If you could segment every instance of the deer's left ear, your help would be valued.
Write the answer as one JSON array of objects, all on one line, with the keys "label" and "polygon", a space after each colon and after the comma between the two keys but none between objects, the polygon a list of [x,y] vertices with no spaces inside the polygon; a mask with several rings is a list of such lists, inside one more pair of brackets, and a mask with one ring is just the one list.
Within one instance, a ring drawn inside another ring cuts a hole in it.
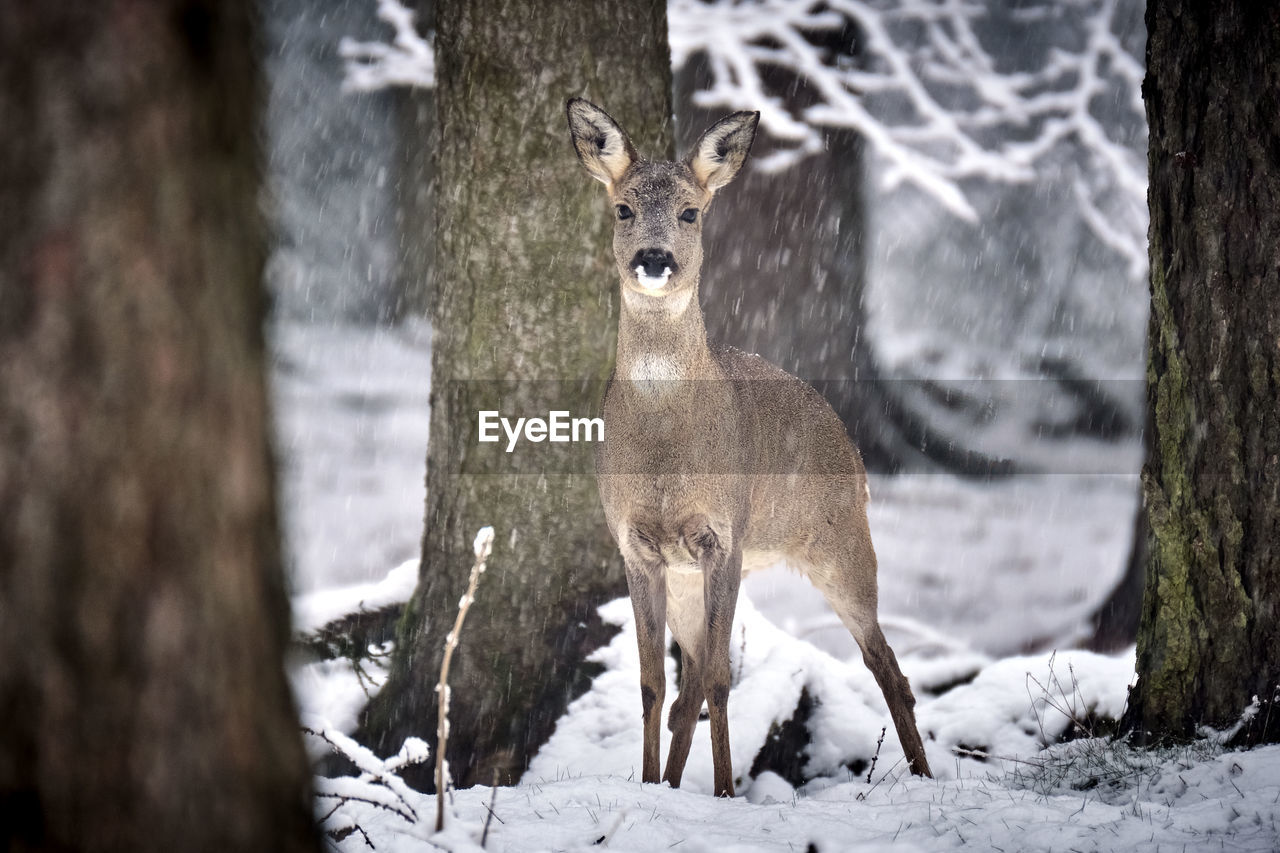
[{"label": "deer's left ear", "polygon": [[713,193],[733,180],[743,166],[753,143],[759,119],[759,112],[735,112],[719,121],[704,133],[695,146],[688,162],[697,180],[709,192]]},{"label": "deer's left ear", "polygon": [[636,152],[625,132],[610,116],[597,106],[581,98],[573,98],[567,102],[566,109],[573,145],[579,158],[590,174],[610,188],[618,181],[637,158]]}]

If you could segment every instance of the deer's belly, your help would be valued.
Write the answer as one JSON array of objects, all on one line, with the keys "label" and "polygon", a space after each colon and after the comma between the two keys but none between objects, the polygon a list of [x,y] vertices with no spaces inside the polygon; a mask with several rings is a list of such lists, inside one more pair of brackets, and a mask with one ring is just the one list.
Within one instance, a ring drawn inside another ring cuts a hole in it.
[{"label": "deer's belly", "polygon": [[[666,573],[666,589],[667,597],[666,618],[668,626],[681,648],[692,654],[699,654],[706,620],[703,593],[703,579],[701,570],[696,563],[690,560],[668,562]],[[742,567],[743,574],[785,562],[785,556],[777,551],[744,551]]]},{"label": "deer's belly", "polygon": [[[743,575],[789,562],[786,554],[778,551],[748,550],[743,552],[742,565],[742,571]],[[687,557],[678,560],[668,559],[667,568],[668,575],[683,576],[697,576],[699,585],[701,581],[701,570],[697,563]]]}]

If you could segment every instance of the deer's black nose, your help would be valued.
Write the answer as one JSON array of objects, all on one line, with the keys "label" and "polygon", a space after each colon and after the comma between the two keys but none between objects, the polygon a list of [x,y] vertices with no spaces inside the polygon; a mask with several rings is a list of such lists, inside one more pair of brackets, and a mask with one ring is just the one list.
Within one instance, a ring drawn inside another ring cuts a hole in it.
[{"label": "deer's black nose", "polygon": [[671,252],[654,248],[639,250],[634,257],[630,265],[632,270],[641,269],[644,275],[654,278],[659,277],[669,268],[673,274],[677,269],[677,265]]}]

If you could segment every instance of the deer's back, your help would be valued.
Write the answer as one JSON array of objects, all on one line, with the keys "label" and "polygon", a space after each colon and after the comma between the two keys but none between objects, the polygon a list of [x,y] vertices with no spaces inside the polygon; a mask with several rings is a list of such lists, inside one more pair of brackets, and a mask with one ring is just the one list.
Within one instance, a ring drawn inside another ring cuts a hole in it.
[{"label": "deer's back", "polygon": [[841,421],[824,398],[808,384],[755,355],[729,348],[717,355],[754,422],[750,435],[749,453],[754,457],[751,498],[743,548],[788,555],[795,561],[805,561],[807,550],[826,541],[831,535],[842,536],[865,507],[867,492],[865,468]]}]

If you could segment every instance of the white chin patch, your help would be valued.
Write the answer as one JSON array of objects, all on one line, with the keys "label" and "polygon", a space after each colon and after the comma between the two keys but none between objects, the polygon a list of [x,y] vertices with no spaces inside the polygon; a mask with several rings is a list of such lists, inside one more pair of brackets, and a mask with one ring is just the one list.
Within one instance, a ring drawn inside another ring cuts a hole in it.
[{"label": "white chin patch", "polygon": [[660,276],[653,277],[645,274],[643,266],[637,265],[635,271],[638,281],[643,288],[651,290],[658,290],[664,287],[671,275],[671,270],[669,266],[665,268]]}]

